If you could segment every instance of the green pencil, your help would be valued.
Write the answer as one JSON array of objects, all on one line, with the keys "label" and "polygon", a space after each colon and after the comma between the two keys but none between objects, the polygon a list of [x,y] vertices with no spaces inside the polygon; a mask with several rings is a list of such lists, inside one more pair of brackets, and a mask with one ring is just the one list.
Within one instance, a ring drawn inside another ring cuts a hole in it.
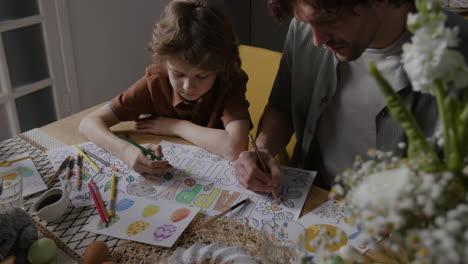
[{"label": "green pencil", "polygon": [[[136,142],[130,138],[128,138],[128,142],[132,144],[138,148],[143,152],[148,155],[149,155],[153,158],[157,160],[162,160],[162,159],[147,149],[140,145]],[[169,167],[173,168],[172,167],[169,163],[168,166]]]}]

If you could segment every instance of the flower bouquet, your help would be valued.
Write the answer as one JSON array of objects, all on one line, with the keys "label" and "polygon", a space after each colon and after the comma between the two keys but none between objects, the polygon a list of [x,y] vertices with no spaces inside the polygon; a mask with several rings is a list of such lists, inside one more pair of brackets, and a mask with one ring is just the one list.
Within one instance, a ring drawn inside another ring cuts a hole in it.
[{"label": "flower bouquet", "polygon": [[[389,111],[394,119],[398,120],[407,135],[408,143],[400,143],[398,147],[406,153],[403,157],[391,153],[374,150],[369,150],[370,159],[366,160],[357,157],[352,169],[347,170],[337,178],[337,183],[332,190],[332,196],[339,197],[351,212],[354,221],[365,226],[361,236],[369,241],[375,241],[376,236],[384,239],[374,245],[398,263],[461,263],[468,260],[468,71],[463,56],[456,50],[458,29],[446,28],[444,24],[446,17],[436,0],[416,0],[416,6],[419,12],[408,16],[408,28],[413,34],[411,42],[403,46],[402,64],[414,90],[435,96],[439,117],[438,131],[434,134],[436,145],[429,143],[416,121],[399,96],[378,70],[375,64],[371,62],[370,69],[386,100]],[[327,258],[336,262],[337,258]]]}]

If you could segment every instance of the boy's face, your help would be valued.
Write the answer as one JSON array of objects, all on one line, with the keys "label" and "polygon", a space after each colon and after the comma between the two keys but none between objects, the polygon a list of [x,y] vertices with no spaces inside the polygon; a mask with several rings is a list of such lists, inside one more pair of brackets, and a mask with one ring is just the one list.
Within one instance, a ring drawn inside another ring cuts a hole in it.
[{"label": "boy's face", "polygon": [[315,46],[322,46],[327,49],[336,54],[340,61],[351,61],[359,58],[366,48],[372,48],[372,44],[375,40],[377,32],[382,22],[378,15],[378,10],[381,6],[376,6],[377,4],[373,3],[368,7],[357,7],[353,10],[345,10],[328,13],[323,10],[315,8],[302,0],[295,0],[293,6],[294,17],[298,20],[309,24],[313,35]]},{"label": "boy's face", "polygon": [[212,88],[217,76],[217,72],[213,71],[207,71],[193,66],[180,59],[176,58],[168,58],[166,61],[166,65],[170,82],[174,90],[179,94],[186,100],[193,101],[198,99]]}]

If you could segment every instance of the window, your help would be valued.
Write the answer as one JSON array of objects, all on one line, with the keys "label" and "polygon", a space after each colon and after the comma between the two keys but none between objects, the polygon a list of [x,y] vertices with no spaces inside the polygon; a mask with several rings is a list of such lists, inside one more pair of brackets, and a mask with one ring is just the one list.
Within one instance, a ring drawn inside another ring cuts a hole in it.
[{"label": "window", "polygon": [[65,46],[67,42],[68,25],[64,11],[66,7],[63,0],[0,0],[0,118],[1,122],[0,131],[0,141],[25,131],[48,124],[75,111],[77,107],[72,104],[67,87],[65,60],[66,54],[72,54],[71,50]]}]

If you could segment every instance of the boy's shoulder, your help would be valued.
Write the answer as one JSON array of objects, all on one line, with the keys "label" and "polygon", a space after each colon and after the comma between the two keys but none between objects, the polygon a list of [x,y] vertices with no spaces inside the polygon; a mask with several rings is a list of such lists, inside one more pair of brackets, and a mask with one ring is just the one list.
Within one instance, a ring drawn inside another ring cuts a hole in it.
[{"label": "boy's shoulder", "polygon": [[148,80],[153,80],[158,78],[167,76],[167,71],[161,66],[157,64],[152,64],[146,68],[145,71],[145,78],[150,79]]}]

